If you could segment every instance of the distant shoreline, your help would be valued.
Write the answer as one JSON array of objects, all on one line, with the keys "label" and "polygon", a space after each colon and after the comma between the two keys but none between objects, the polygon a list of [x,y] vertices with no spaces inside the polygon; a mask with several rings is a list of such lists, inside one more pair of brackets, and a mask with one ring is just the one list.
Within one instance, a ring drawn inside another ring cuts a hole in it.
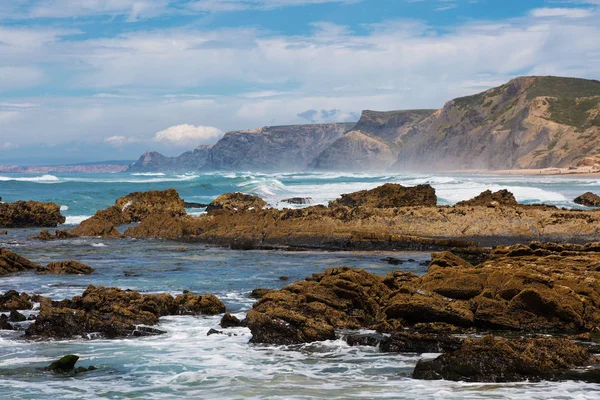
[{"label": "distant shoreline", "polygon": [[552,168],[530,169],[497,170],[474,169],[472,170],[457,170],[451,172],[458,173],[463,173],[479,175],[502,175],[525,176],[562,176],[585,177],[600,177],[600,171],[593,167],[587,167],[567,168]]}]

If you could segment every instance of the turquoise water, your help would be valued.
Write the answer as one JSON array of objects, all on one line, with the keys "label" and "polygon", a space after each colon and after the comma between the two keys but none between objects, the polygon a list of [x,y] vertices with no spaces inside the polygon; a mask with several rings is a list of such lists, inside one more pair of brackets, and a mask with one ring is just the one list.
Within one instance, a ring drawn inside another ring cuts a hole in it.
[{"label": "turquoise water", "polygon": [[[58,399],[131,398],[154,399],[188,398],[211,399],[239,398],[310,399],[324,398],[337,399],[415,399],[428,398],[451,399],[600,399],[600,386],[575,382],[500,384],[474,384],[414,381],[409,377],[418,359],[435,355],[393,355],[380,353],[374,348],[347,346],[343,340],[288,347],[249,345],[249,329],[234,328],[231,336],[206,335],[210,328],[217,328],[221,316],[207,317],[178,316],[161,318],[160,326],[167,334],[155,337],[109,340],[25,341],[19,332],[0,331],[0,399]],[[15,229],[0,237],[0,245],[41,263],[75,258],[92,266],[97,270],[92,276],[56,276],[25,273],[0,279],[0,292],[15,289],[59,299],[80,294],[88,284],[128,288],[147,293],[166,292],[174,294],[187,290],[199,293],[214,293],[225,302],[229,311],[242,319],[253,302],[248,293],[256,287],[277,288],[329,267],[348,265],[383,275],[397,268],[380,260],[391,253],[326,252],[236,251],[197,244],[184,244],[158,240],[111,239],[91,238],[49,242],[27,240],[40,229]],[[600,180],[546,177],[535,178],[433,175],[379,175],[215,173],[202,175],[138,175],[124,174],[0,175],[0,194],[4,201],[31,199],[56,202],[62,206],[69,222],[76,222],[113,203],[116,198],[131,192],[175,187],[187,201],[206,202],[224,192],[239,191],[259,194],[278,207],[281,199],[293,196],[312,197],[316,203],[325,203],[343,193],[374,187],[386,182],[407,184],[432,183],[443,205],[472,197],[485,189],[509,188],[521,202],[542,202],[573,207],[572,198],[586,191],[600,191]],[[96,365],[98,370],[74,377],[55,376],[40,369],[56,358],[69,353],[79,354],[81,366]],[[393,253],[395,257],[414,260],[399,267],[420,274],[426,271],[419,263],[430,258],[428,253]],[[280,281],[279,276],[289,276],[289,282]]]}]

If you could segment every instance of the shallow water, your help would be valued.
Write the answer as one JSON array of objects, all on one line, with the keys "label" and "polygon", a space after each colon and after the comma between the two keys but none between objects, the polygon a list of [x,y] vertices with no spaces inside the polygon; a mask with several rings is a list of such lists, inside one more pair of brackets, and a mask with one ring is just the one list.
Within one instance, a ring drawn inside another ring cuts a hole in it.
[{"label": "shallow water", "polygon": [[[209,328],[217,328],[221,316],[207,317],[178,316],[161,318],[159,328],[168,332],[161,336],[115,340],[25,341],[19,332],[0,331],[0,398],[21,399],[141,398],[146,399],[190,398],[313,399],[321,398],[342,399],[595,399],[600,398],[600,386],[575,382],[499,384],[469,384],[443,381],[427,382],[409,379],[418,359],[435,355],[397,355],[380,353],[376,348],[347,346],[342,339],[296,347],[249,345],[250,333],[245,327],[227,330],[231,335],[207,335]],[[242,319],[254,301],[248,294],[254,287],[279,288],[330,267],[349,265],[382,275],[399,268],[421,274],[426,271],[420,262],[430,259],[427,253],[377,253],[237,251],[197,244],[186,244],[157,240],[107,239],[92,238],[50,242],[29,241],[40,229],[14,229],[0,237],[0,245],[40,263],[74,258],[93,266],[97,271],[91,276],[57,276],[26,273],[0,279],[0,292],[15,289],[59,299],[80,294],[89,284],[121,287],[148,293],[165,292],[176,294],[186,290],[198,293],[213,293],[224,301],[229,311]],[[116,198],[130,192],[175,187],[187,201],[207,202],[221,193],[239,191],[260,194],[275,205],[286,196],[312,197],[316,203],[325,203],[342,193],[371,188],[386,182],[396,182],[408,185],[430,182],[436,189],[441,203],[447,204],[472,197],[485,189],[510,188],[521,202],[543,202],[572,207],[570,199],[588,190],[599,191],[600,183],[597,179],[494,177],[470,176],[301,174],[256,174],[231,173],[195,175],[70,174],[46,176],[4,175],[0,177],[0,194],[6,202],[21,199],[53,201],[63,206],[63,213],[73,222],[113,203]],[[60,356],[71,353],[79,354],[81,366],[95,365],[98,370],[75,376],[57,376],[41,369]],[[390,256],[415,260],[399,266],[389,265],[380,259]]]}]

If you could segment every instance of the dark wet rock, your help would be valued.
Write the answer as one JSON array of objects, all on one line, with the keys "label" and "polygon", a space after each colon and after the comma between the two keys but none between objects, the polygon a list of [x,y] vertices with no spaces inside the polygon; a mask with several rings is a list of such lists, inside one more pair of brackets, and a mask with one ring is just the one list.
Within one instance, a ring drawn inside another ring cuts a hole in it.
[{"label": "dark wet rock", "polygon": [[505,206],[515,206],[519,204],[516,199],[512,193],[505,189],[495,192],[490,191],[492,190],[487,190],[483,192],[474,198],[469,200],[459,202],[455,205],[459,207],[476,206],[494,207]]},{"label": "dark wet rock", "polygon": [[279,279],[281,281],[288,281],[289,279],[289,277],[287,276],[280,276]]},{"label": "dark wet rock", "polygon": [[489,248],[477,247],[459,247],[450,249],[450,252],[461,258],[474,266],[478,265],[486,261],[491,258],[492,252]]},{"label": "dark wet rock", "polygon": [[428,361],[420,360],[413,373],[413,378],[430,380],[441,379],[456,381],[479,382],[512,382],[528,380],[532,381],[554,379],[574,368],[586,366],[596,362],[585,347],[578,345],[567,339],[545,338],[531,338],[510,340],[491,336],[487,336],[481,339],[467,339],[460,350],[444,354],[433,360]]},{"label": "dark wet rock", "polygon": [[225,313],[220,322],[220,326],[225,329],[227,328],[243,326],[242,322],[235,316],[230,314],[231,313]]},{"label": "dark wet rock", "polygon": [[90,274],[94,272],[94,268],[82,263],[72,260],[56,262],[49,263],[46,267],[41,267],[36,270],[36,274]]},{"label": "dark wet rock", "polygon": [[26,293],[19,293],[14,290],[10,290],[0,296],[0,310],[6,311],[19,310],[31,309],[33,306],[33,299]]},{"label": "dark wet rock", "polygon": [[312,204],[314,200],[310,197],[303,198],[301,197],[292,197],[294,198],[290,198],[282,199],[281,202],[290,204],[299,205],[305,205]]},{"label": "dark wet rock", "polygon": [[8,231],[6,230],[0,230],[0,235],[7,235],[8,233]]},{"label": "dark wet rock", "polygon": [[252,290],[251,294],[250,292],[250,297],[257,299],[261,299],[263,297],[267,294],[276,290],[272,289],[257,288],[257,289]]},{"label": "dark wet rock", "polygon": [[380,260],[382,261],[392,265],[400,265],[404,263],[404,261],[400,259],[393,257],[387,257]]},{"label": "dark wet rock", "polygon": [[192,202],[184,202],[184,208],[192,208],[196,209],[205,208],[209,205],[208,204]]},{"label": "dark wet rock", "polygon": [[379,333],[373,334],[352,334],[345,337],[344,340],[351,346],[367,346],[374,347],[379,346],[381,342],[388,338],[384,335]]},{"label": "dark wet rock", "polygon": [[49,371],[58,372],[69,372],[74,370],[75,365],[79,359],[79,356],[75,355],[67,355],[50,364],[47,368]]},{"label": "dark wet rock", "polygon": [[140,337],[155,336],[165,334],[166,332],[155,328],[143,326],[137,326],[133,332],[132,335],[136,337]]},{"label": "dark wet rock", "polygon": [[60,206],[53,203],[46,203],[34,201],[19,201],[14,203],[0,203],[0,227],[16,228],[33,227],[54,227],[65,222],[66,218],[60,214]]},{"label": "dark wet rock", "polygon": [[134,331],[143,332],[139,325],[149,326],[156,325],[160,316],[173,315],[198,315],[202,314],[213,315],[225,312],[225,306],[219,299],[212,295],[196,295],[188,293],[174,297],[168,294],[143,295],[138,292],[116,288],[93,287],[91,284],[81,296],[75,296],[71,300],[53,301],[43,298],[37,320],[28,327],[26,332],[27,336],[54,338],[84,337],[89,334],[96,333],[109,338],[123,337],[135,335]]},{"label": "dark wet rock", "polygon": [[433,188],[429,185],[420,185],[413,187],[405,187],[398,184],[394,184],[388,183],[374,189],[361,191],[348,194],[342,194],[341,199],[336,200],[329,203],[329,207],[337,207],[341,206],[352,207],[357,207],[361,206],[377,208],[388,208],[418,206],[422,206],[435,207],[437,203],[437,197]]},{"label": "dark wet rock", "polygon": [[590,207],[600,207],[600,196],[590,192],[587,192],[583,194],[574,199],[574,203]]},{"label": "dark wet rock", "polygon": [[11,251],[0,248],[0,276],[12,273],[23,272],[23,271],[36,269],[39,265]]},{"label": "dark wet rock", "polygon": [[400,331],[395,333],[381,341],[380,347],[383,352],[406,353],[443,353],[457,350],[461,348],[463,340],[446,334],[431,334],[408,332],[404,332]]},{"label": "dark wet rock", "polygon": [[0,330],[12,330],[14,329],[12,325],[9,322],[9,317],[5,314],[0,314]]},{"label": "dark wet rock", "polygon": [[19,312],[15,310],[10,311],[9,320],[11,322],[22,322],[27,320],[27,317]]},{"label": "dark wet rock", "polygon": [[216,329],[211,328],[208,332],[207,335],[208,336],[214,335],[215,334],[224,335],[224,332],[216,330]]},{"label": "dark wet rock", "polygon": [[56,240],[62,240],[75,238],[79,236],[72,234],[67,231],[63,230],[56,230],[54,234],[52,234],[47,230],[42,230],[38,235],[31,238],[31,240],[51,241]]},{"label": "dark wet rock", "polygon": [[267,206],[267,204],[264,200],[257,196],[237,192],[235,193],[230,193],[219,196],[207,206],[206,210],[209,215],[224,211],[237,211],[260,210]]}]

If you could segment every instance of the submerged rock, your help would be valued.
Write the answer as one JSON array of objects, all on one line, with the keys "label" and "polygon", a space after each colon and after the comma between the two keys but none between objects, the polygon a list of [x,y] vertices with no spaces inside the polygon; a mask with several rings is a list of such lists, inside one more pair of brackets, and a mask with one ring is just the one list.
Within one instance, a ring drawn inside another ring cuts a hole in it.
[{"label": "submerged rock", "polygon": [[9,317],[4,314],[0,314],[0,330],[12,330],[14,329],[12,325],[9,322]]},{"label": "submerged rock", "polygon": [[290,198],[282,199],[281,202],[290,204],[299,205],[305,205],[312,204],[314,200],[310,197],[303,198],[301,197],[292,197],[294,198]]},{"label": "submerged rock", "polygon": [[574,199],[574,203],[590,207],[600,207],[600,196],[597,195],[591,192],[587,192],[583,194]]},{"label": "submerged rock", "polygon": [[267,204],[264,200],[257,196],[237,192],[235,193],[230,193],[219,196],[208,205],[206,209],[207,213],[210,215],[220,211],[237,211],[260,210],[267,206]]},{"label": "submerged rock", "polygon": [[243,323],[235,316],[227,312],[228,313],[225,313],[220,322],[220,326],[225,329],[227,328],[243,326]]},{"label": "submerged rock", "polygon": [[53,203],[46,203],[34,201],[18,201],[14,203],[0,203],[0,227],[14,228],[35,227],[54,227],[65,222],[66,218],[60,214],[60,206]]},{"label": "submerged rock", "polygon": [[22,322],[27,320],[27,317],[19,312],[15,310],[10,311],[9,320],[11,322]]},{"label": "submerged rock", "polygon": [[31,238],[31,240],[51,241],[56,240],[62,240],[79,237],[78,236],[67,231],[63,230],[56,230],[53,236],[48,230],[41,230],[39,235]]},{"label": "submerged rock", "polygon": [[79,359],[79,356],[75,355],[66,355],[50,364],[46,369],[53,372],[58,373],[79,373],[96,370],[96,367],[92,366],[87,367],[79,367],[75,368],[75,365]]},{"label": "submerged rock", "polygon": [[[28,336],[55,338],[68,338],[96,333],[109,338],[123,337],[135,335],[141,331],[138,325],[152,326],[157,324],[159,316],[174,315],[197,315],[202,314],[215,315],[225,311],[225,306],[219,299],[212,295],[196,295],[188,293],[174,297],[168,294],[144,295],[134,291],[113,288],[95,287],[91,285],[79,296],[75,296],[71,300],[55,301],[44,299],[41,303],[40,313],[34,323],[29,326],[26,332]],[[163,332],[144,330],[145,333],[159,334]]]},{"label": "submerged rock", "polygon": [[388,208],[418,206],[436,207],[437,201],[437,197],[435,193],[435,189],[429,185],[419,185],[415,187],[405,187],[398,184],[394,184],[388,183],[371,190],[366,190],[348,194],[342,194],[341,199],[336,200],[329,203],[329,207],[337,207],[341,206],[352,207],[359,207]]},{"label": "submerged rock", "polygon": [[0,248],[0,276],[23,271],[37,269],[40,265],[29,260],[11,251]]},{"label": "submerged rock", "polygon": [[455,205],[459,207],[476,206],[492,207],[505,206],[515,206],[519,204],[516,199],[512,193],[505,189],[495,192],[490,191],[492,190],[487,190],[483,192],[474,198],[464,201],[459,202]]},{"label": "submerged rock", "polygon": [[94,268],[82,263],[72,260],[56,262],[49,263],[46,267],[41,267],[37,268],[36,273],[39,274],[90,274],[94,272]]},{"label": "submerged rock", "polygon": [[545,338],[531,338],[510,340],[491,336],[487,336],[481,339],[467,339],[459,350],[442,355],[435,359],[429,361],[419,360],[413,373],[413,378],[430,380],[443,379],[455,381],[480,382],[512,382],[528,380],[532,381],[553,379],[576,367],[588,366],[597,362],[585,347],[578,345],[567,339]]}]

